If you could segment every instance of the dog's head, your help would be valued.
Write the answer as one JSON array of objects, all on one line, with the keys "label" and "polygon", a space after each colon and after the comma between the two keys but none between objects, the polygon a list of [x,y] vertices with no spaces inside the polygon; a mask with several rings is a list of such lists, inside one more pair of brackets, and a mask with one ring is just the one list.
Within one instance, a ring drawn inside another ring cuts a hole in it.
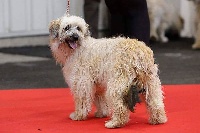
[{"label": "dog's head", "polygon": [[90,36],[89,28],[88,24],[86,24],[85,20],[79,17],[75,16],[70,16],[66,15],[62,17],[55,20],[51,21],[49,26],[50,38],[50,46],[53,56],[60,65],[62,66],[65,64],[66,60],[70,55],[72,53],[76,50],[75,49],[81,46],[83,40],[88,39],[86,38]]},{"label": "dog's head", "polygon": [[89,27],[85,20],[80,17],[76,16],[68,16],[66,15],[56,20],[53,20],[50,24],[49,28],[50,36],[53,39],[59,39],[61,43],[63,43],[69,46],[69,48],[74,49],[81,45],[81,41],[87,37],[90,36]]}]

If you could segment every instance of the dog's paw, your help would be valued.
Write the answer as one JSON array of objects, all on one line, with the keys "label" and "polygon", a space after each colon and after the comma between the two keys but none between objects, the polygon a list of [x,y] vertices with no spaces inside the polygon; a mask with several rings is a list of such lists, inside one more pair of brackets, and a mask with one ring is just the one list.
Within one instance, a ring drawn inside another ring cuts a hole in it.
[{"label": "dog's paw", "polygon": [[156,116],[149,119],[149,123],[153,125],[159,124],[163,124],[167,122],[167,118],[165,114],[157,114]]},{"label": "dog's paw", "polygon": [[192,45],[192,49],[200,49],[200,44],[196,43]]},{"label": "dog's paw", "polygon": [[102,118],[107,117],[107,113],[102,112],[98,111],[96,112],[95,113],[95,117],[100,118]]},{"label": "dog's paw", "polygon": [[162,43],[166,43],[170,40],[166,37],[161,37],[161,41]]},{"label": "dog's paw", "polygon": [[113,120],[109,120],[111,121],[107,121],[105,124],[105,127],[108,128],[117,128],[121,127],[125,125],[125,123],[120,123],[119,121]]},{"label": "dog's paw", "polygon": [[150,41],[155,42],[157,42],[159,40],[158,36],[151,35],[153,36],[150,37]]},{"label": "dog's paw", "polygon": [[87,119],[86,118],[86,116],[76,114],[75,112],[74,112],[70,114],[69,118],[73,120],[79,121]]}]

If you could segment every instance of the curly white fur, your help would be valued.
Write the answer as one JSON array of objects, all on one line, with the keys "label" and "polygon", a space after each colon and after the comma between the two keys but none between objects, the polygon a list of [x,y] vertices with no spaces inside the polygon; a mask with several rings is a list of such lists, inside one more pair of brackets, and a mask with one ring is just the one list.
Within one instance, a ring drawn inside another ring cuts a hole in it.
[{"label": "curly white fur", "polygon": [[[149,123],[154,124],[165,123],[167,120],[164,108],[163,97],[161,87],[161,83],[158,76],[158,66],[154,62],[153,51],[143,43],[135,39],[131,39],[122,37],[110,38],[95,39],[89,36],[88,26],[82,18],[75,16],[65,16],[53,21],[52,21],[49,28],[50,32],[50,45],[53,55],[57,62],[61,64],[64,77],[74,97],[75,105],[75,111],[69,116],[73,120],[85,120],[88,114],[91,110],[92,103],[96,104],[97,111],[95,114],[96,117],[105,117],[111,114],[111,120],[104,125],[108,128],[114,128],[123,126],[129,121],[129,112],[128,108],[124,103],[123,97],[127,92],[131,85],[137,84],[138,89],[143,88],[147,91],[143,95],[146,100],[147,108],[150,115]],[[71,46],[72,44],[78,47]]]}]

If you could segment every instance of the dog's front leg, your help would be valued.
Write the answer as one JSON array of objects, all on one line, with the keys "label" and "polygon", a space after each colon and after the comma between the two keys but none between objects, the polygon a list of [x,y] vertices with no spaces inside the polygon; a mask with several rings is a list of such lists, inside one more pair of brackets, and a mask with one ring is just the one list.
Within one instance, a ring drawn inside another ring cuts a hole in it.
[{"label": "dog's front leg", "polygon": [[88,114],[91,110],[92,99],[91,96],[91,92],[89,92],[81,88],[82,89],[76,90],[78,91],[73,91],[75,106],[75,110],[74,112],[70,114],[70,118],[73,120],[83,120],[87,119],[87,116]]}]

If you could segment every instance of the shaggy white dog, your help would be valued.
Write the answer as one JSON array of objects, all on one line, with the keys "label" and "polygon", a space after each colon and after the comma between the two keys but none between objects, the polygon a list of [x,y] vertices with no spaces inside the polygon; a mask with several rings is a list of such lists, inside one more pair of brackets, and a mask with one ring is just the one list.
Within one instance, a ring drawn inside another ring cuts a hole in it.
[{"label": "shaggy white dog", "polygon": [[165,34],[167,29],[173,29],[178,31],[179,34],[180,32],[183,27],[183,21],[180,16],[177,12],[177,11],[173,5],[165,0],[147,0],[147,3],[150,20],[150,34],[151,38],[155,38],[156,41],[160,41],[166,43],[164,42],[168,42],[169,39],[165,36]]},{"label": "shaggy white dog", "polygon": [[124,37],[95,39],[90,36],[86,22],[82,18],[75,16],[67,16],[67,15],[51,22],[49,27],[50,35],[50,47],[53,55],[57,62],[61,64],[63,73],[65,80],[69,86],[74,97],[75,107],[75,111],[69,115],[72,120],[85,120],[91,110],[92,104],[93,102],[96,106],[97,110],[95,114],[96,117],[105,117],[110,115],[112,119],[105,123],[105,127],[110,128],[114,128],[123,126],[129,121],[129,110],[134,110],[134,105],[139,101],[138,97],[139,93],[144,97],[149,114],[149,123],[154,124],[165,123],[167,120],[164,108],[163,97],[161,83],[157,74],[158,68],[154,61],[153,53],[152,50],[143,43],[135,39],[123,38]]}]

